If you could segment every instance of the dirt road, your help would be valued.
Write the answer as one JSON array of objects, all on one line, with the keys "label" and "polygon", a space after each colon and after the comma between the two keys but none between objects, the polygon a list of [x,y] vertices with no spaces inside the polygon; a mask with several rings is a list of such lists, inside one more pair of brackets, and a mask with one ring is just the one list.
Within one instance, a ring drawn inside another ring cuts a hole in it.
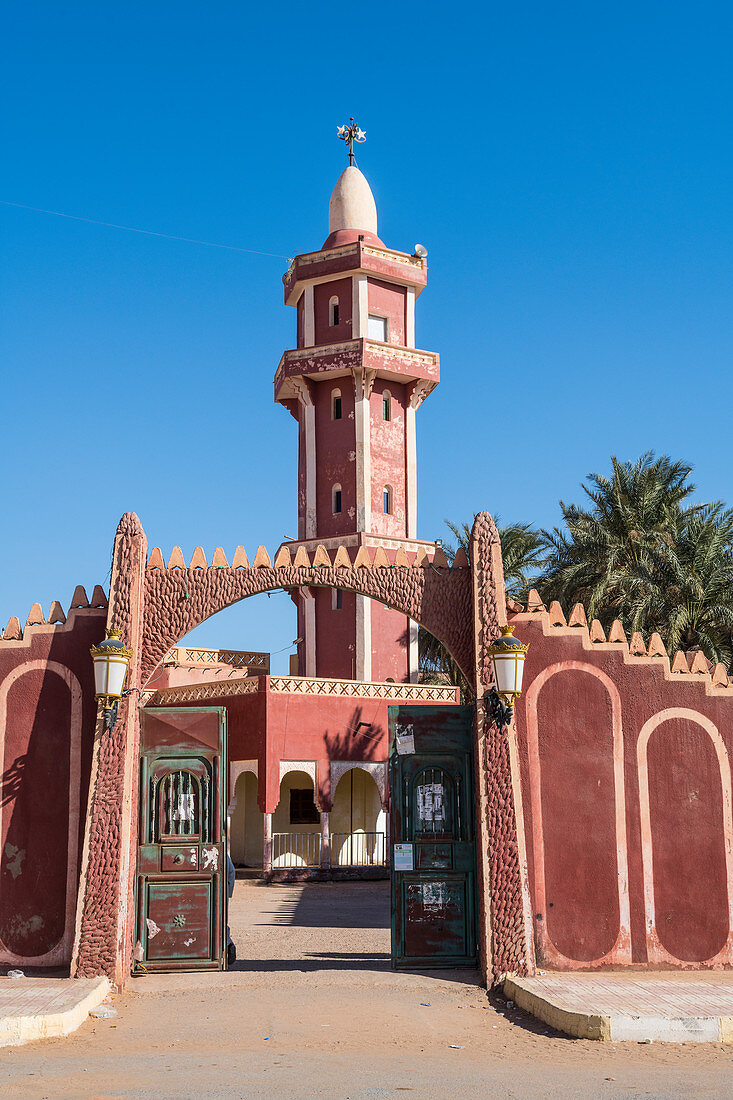
[{"label": "dirt road", "polygon": [[413,1093],[421,1097],[590,1097],[728,1097],[731,1092],[733,1050],[716,1045],[599,1044],[560,1037],[497,999],[490,1000],[472,972],[393,973],[389,967],[388,895],[386,883],[272,888],[238,882],[231,924],[242,960],[227,974],[158,975],[136,979],[114,1003],[116,1019],[87,1022],[74,1036],[0,1051],[0,1095],[37,1098],[108,1097],[328,1097],[364,1100]]}]

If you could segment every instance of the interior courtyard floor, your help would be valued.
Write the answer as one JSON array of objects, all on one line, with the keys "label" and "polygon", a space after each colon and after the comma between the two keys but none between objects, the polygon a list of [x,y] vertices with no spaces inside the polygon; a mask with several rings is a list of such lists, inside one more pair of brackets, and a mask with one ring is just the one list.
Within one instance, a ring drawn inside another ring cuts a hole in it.
[{"label": "interior courtyard floor", "polygon": [[720,1044],[602,1043],[566,1038],[480,986],[476,971],[393,972],[389,964],[389,884],[382,882],[266,886],[248,879],[236,883],[230,921],[240,959],[228,973],[152,974],[133,979],[124,993],[114,998],[115,1018],[89,1019],[73,1035],[0,1050],[0,1092],[15,1097],[51,1098],[170,1097],[335,1097],[363,1100],[414,1093],[426,1097],[498,1095],[517,1098],[672,1097],[720,1097],[729,1095],[731,1048]]}]

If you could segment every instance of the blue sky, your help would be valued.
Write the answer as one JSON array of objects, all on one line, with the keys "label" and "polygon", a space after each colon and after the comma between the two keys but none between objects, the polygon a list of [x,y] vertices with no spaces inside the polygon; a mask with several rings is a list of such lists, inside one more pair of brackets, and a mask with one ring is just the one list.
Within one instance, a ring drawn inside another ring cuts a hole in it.
[{"label": "blue sky", "polygon": [[[294,344],[294,312],[283,307],[281,277],[290,255],[318,247],[326,236],[328,197],[346,158],[335,127],[353,114],[369,136],[358,157],[377,199],[382,240],[407,251],[419,240],[429,248],[429,284],[417,306],[417,344],[441,354],[442,383],[418,413],[420,537],[444,536],[443,518],[468,519],[479,509],[548,526],[558,521],[557,501],[578,499],[582,476],[650,448],[692,461],[701,498],[733,500],[730,484],[733,226],[731,120],[733,10],[728,3],[506,4],[237,4],[16,5],[4,15],[0,85],[4,99],[0,200],[274,254],[262,256],[140,235],[0,204],[0,353],[2,429],[0,623],[57,597],[67,607],[76,583],[106,582],[113,531],[123,511],[137,510],[152,546],[194,548],[275,546],[295,529],[296,434],[294,420],[272,400],[272,378],[282,350]],[[249,600],[198,629],[198,643],[280,650],[275,667],[283,669],[296,627],[287,595]]]}]

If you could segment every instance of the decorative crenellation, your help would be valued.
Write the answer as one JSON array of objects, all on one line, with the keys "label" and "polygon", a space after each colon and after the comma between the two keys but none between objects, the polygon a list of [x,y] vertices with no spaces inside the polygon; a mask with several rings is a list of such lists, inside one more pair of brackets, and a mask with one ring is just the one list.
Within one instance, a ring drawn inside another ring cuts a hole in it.
[{"label": "decorative crenellation", "polygon": [[47,617],[44,616],[41,604],[37,602],[32,605],[23,628],[18,616],[11,616],[0,637],[0,646],[4,643],[29,643],[31,636],[37,633],[55,631],[62,629],[72,629],[75,617],[80,613],[108,609],[108,599],[102,587],[97,583],[94,587],[91,601],[88,597],[85,588],[81,585],[77,585],[69,605],[68,616],[64,611],[61,603],[56,600],[52,601]]},{"label": "decorative crenellation", "polygon": [[185,646],[171,648],[162,661],[164,665],[175,665],[189,667],[207,667],[219,665],[227,665],[237,669],[253,669],[265,674],[269,673],[270,661],[270,654],[265,652],[224,650]]},{"label": "decorative crenellation", "polygon": [[663,671],[666,680],[678,682],[704,683],[708,695],[733,695],[733,681],[723,664],[709,661],[701,651],[677,652],[670,656],[659,633],[654,632],[646,644],[640,631],[634,632],[628,637],[621,622],[616,620],[612,623],[607,636],[599,620],[594,618],[588,626],[585,608],[579,602],[573,606],[567,619],[558,601],[552,601],[548,609],[535,589],[529,592],[526,610],[517,601],[512,601],[514,612],[511,622],[540,621],[545,635],[575,636],[581,639],[584,649],[618,652],[628,665],[655,665]]},{"label": "decorative crenellation", "polygon": [[388,700],[398,702],[427,702],[458,703],[460,699],[460,689],[456,687],[405,683],[379,682],[366,682],[341,679],[271,676],[268,681],[269,690],[275,693]]},{"label": "decorative crenellation", "polygon": [[141,692],[140,699],[140,706],[152,706],[175,705],[182,702],[196,702],[215,698],[248,695],[257,693],[260,688],[259,677],[243,677],[225,681],[217,681],[201,684],[180,686]]},{"label": "decorative crenellation", "polygon": [[[399,568],[433,568],[453,571],[470,568],[465,549],[459,548],[451,564],[440,546],[435,546],[431,556],[423,546],[413,551],[400,546],[394,552],[392,561],[383,547],[350,546],[345,542],[335,547],[330,539],[330,549],[321,542],[310,552],[300,543],[293,556],[287,544],[280,546],[274,557],[274,569],[294,567],[303,568],[377,569],[386,567]],[[205,570],[210,568],[202,547],[196,547],[187,567],[181,548],[177,546],[172,551],[166,564],[161,549],[157,547],[151,551],[147,564],[147,570]],[[251,565],[243,547],[237,546],[231,564],[233,569],[271,569],[273,565],[265,546],[258,547]],[[222,547],[218,546],[213,554],[211,568],[231,568]]]}]

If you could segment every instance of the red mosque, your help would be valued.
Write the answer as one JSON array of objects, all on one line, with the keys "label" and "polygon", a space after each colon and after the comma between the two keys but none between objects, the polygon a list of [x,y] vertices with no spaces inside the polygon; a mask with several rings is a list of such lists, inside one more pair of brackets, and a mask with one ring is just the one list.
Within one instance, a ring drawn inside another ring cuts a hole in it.
[{"label": "red mosque", "polygon": [[[149,550],[139,517],[126,512],[115,534],[109,593],[77,587],[67,610],[34,604],[24,624],[13,614],[0,638],[0,964],[34,969],[67,967],[74,976],[105,974],[120,987],[141,961],[149,969],[224,968],[225,858],[266,877],[391,875],[394,966],[479,964],[489,985],[508,973],[613,967],[721,968],[733,966],[733,686],[723,666],[666,652],[659,636],[627,638],[619,622],[607,634],[582,608],[545,607],[534,592],[525,608],[505,597],[500,543],[489,513],[477,513],[468,550],[449,564],[440,545],[417,540],[416,411],[440,380],[438,355],[416,348],[415,302],[428,280],[425,250],[394,251],[379,239],[375,202],[364,175],[350,162],[330,195],[328,236],[319,250],[295,257],[283,279],[286,304],[296,308],[296,347],[284,353],[275,374],[274,395],[298,423],[298,537],[274,550],[193,552]],[[288,676],[271,675],[268,654],[187,647],[185,638],[205,619],[251,594],[287,590],[297,607],[297,651]],[[491,646],[507,622],[528,645],[524,691],[508,724],[489,703],[494,693]],[[126,691],[113,724],[96,699],[89,648],[115,629],[131,652]],[[475,704],[463,704],[455,687],[420,683],[417,656],[418,623],[442,641],[474,688]]]}]

